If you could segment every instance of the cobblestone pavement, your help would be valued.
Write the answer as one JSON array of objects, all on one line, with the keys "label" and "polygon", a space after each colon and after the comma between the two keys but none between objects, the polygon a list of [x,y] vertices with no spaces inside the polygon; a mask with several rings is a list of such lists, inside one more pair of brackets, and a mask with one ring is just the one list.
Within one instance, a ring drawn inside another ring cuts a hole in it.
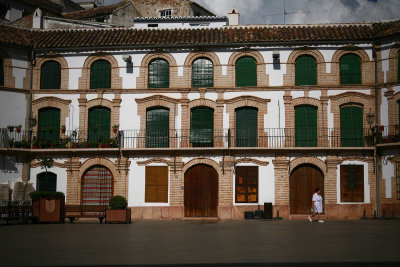
[{"label": "cobblestone pavement", "polygon": [[322,266],[338,266],[338,262],[344,263],[369,262],[367,266],[382,266],[371,262],[385,262],[390,266],[400,261],[400,221],[329,221],[325,223],[312,223],[304,221],[289,221],[242,220],[217,222],[203,221],[136,221],[130,225],[102,224],[91,222],[69,224],[0,226],[0,266],[101,266],[125,266],[137,264],[224,264],[231,267],[233,263],[239,264],[264,263],[285,263],[278,266],[285,266],[291,264],[309,266],[321,266],[320,262],[329,263]]}]

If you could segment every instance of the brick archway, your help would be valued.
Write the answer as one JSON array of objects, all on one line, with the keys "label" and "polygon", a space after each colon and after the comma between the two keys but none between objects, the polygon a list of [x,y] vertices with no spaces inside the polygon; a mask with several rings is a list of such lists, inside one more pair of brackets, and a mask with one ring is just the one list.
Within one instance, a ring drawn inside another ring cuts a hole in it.
[{"label": "brick archway", "polygon": [[308,164],[312,165],[316,167],[326,176],[326,163],[320,159],[315,157],[298,157],[291,161],[290,161],[289,165],[290,169],[290,173],[292,173],[295,168],[301,165]]},{"label": "brick archway", "polygon": [[[36,99],[32,101],[32,116],[38,120],[39,118],[39,111],[40,109],[49,107],[58,108],[60,111],[60,126],[65,125],[68,127],[70,126],[66,124],[66,120],[69,115],[69,106],[71,102],[71,100],[66,100],[55,97],[49,97],[51,96],[47,97],[44,97]],[[37,132],[38,128],[38,124],[32,127],[33,132]],[[71,129],[66,129],[69,130],[73,130]]]},{"label": "brick archway", "polygon": [[68,90],[69,88],[69,71],[68,64],[65,58],[60,55],[56,54],[52,55],[46,55],[39,58],[37,60],[33,70],[33,81],[32,87],[33,85],[33,90],[40,90],[41,72],[41,71],[43,64],[49,61],[55,61],[59,63],[61,68],[61,80],[60,89],[63,90]]},{"label": "brick archway", "polygon": [[183,168],[182,169],[182,174],[185,174],[190,167],[200,164],[203,164],[208,165],[214,168],[217,172],[220,178],[222,175],[221,170],[221,166],[215,161],[211,159],[207,158],[196,158],[194,159],[193,159],[184,164]]}]

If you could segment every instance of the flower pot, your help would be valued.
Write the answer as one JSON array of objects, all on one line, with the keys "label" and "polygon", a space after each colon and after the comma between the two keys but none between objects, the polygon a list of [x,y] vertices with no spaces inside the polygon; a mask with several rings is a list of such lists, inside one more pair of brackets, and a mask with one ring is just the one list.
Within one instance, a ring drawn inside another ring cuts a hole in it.
[{"label": "flower pot", "polygon": [[63,222],[64,216],[64,209],[65,199],[64,197],[60,198],[52,198],[48,199],[44,197],[40,197],[39,199],[34,199],[32,202],[33,216],[37,217],[39,223],[59,223]]},{"label": "flower pot", "polygon": [[21,128],[16,128],[16,132],[19,133],[21,132]]},{"label": "flower pot", "polygon": [[113,128],[113,132],[116,134],[118,132],[118,128]]},{"label": "flower pot", "polygon": [[52,143],[50,146],[51,149],[54,149],[54,145]]},{"label": "flower pot", "polygon": [[65,134],[66,130],[67,129],[63,128],[61,130],[62,134]]},{"label": "flower pot", "polygon": [[107,209],[106,212],[105,222],[108,223],[131,223],[131,209],[127,208],[128,209],[117,209],[111,210],[113,209]]},{"label": "flower pot", "polygon": [[99,143],[98,148],[102,148],[102,144],[100,144]]},{"label": "flower pot", "polygon": [[78,144],[77,143],[73,143],[72,146],[75,150],[78,146]]},{"label": "flower pot", "polygon": [[13,132],[14,128],[15,127],[10,127],[8,128],[10,132]]}]

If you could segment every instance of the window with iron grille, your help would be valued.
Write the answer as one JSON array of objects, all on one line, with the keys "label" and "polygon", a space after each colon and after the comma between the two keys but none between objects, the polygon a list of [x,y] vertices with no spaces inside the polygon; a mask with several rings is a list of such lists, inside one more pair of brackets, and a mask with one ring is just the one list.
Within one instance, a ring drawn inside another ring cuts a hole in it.
[{"label": "window with iron grille", "polygon": [[4,62],[3,58],[0,58],[0,86],[4,86]]},{"label": "window with iron grille", "polygon": [[344,54],[340,59],[340,72],[341,84],[361,84],[361,61],[359,57],[357,55],[353,54]]},{"label": "window with iron grille", "polygon": [[341,202],[364,202],[364,165],[349,164],[347,165],[340,165],[340,190]]},{"label": "window with iron grille", "polygon": [[167,9],[165,10],[161,10],[159,11],[160,17],[167,18],[171,18],[172,16],[172,11],[171,9]]},{"label": "window with iron grille", "polygon": [[156,148],[169,147],[169,109],[160,107],[155,107],[157,108],[152,108],[147,110],[146,115],[146,147],[152,148]]},{"label": "window with iron grille", "polygon": [[56,61],[47,61],[42,65],[41,69],[40,86],[41,89],[60,89],[61,81],[61,68],[60,64]]},{"label": "window with iron grille", "polygon": [[237,60],[236,65],[236,86],[257,86],[257,67],[255,59],[251,57],[242,57]]},{"label": "window with iron grille", "polygon": [[206,58],[199,58],[194,61],[192,67],[192,87],[213,87],[213,65],[212,61]]},{"label": "window with iron grille", "polygon": [[91,65],[90,84],[90,88],[93,89],[111,88],[111,67],[110,63],[106,60],[97,60]]},{"label": "window with iron grille", "polygon": [[41,191],[54,192],[56,191],[57,177],[57,175],[51,172],[42,172],[37,175],[37,191]]},{"label": "window with iron grille", "polygon": [[258,203],[258,166],[237,166],[235,169],[235,203]]},{"label": "window with iron grille", "polygon": [[169,88],[169,64],[166,60],[160,59],[155,59],[149,64],[148,71],[148,87],[151,88]]},{"label": "window with iron grille", "polygon": [[296,61],[295,68],[295,85],[316,85],[317,83],[317,68],[316,61],[314,57],[309,55],[302,55],[304,56],[299,56]]}]

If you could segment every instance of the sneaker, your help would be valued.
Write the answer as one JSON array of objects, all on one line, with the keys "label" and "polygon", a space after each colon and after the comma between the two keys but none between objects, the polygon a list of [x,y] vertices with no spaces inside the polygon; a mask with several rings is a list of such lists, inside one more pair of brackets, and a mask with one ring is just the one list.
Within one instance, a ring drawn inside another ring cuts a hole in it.
[{"label": "sneaker", "polygon": [[308,218],[308,219],[311,223],[312,221],[312,219],[310,215]]},{"label": "sneaker", "polygon": [[324,221],[322,220],[318,220],[319,223],[324,223]]}]

